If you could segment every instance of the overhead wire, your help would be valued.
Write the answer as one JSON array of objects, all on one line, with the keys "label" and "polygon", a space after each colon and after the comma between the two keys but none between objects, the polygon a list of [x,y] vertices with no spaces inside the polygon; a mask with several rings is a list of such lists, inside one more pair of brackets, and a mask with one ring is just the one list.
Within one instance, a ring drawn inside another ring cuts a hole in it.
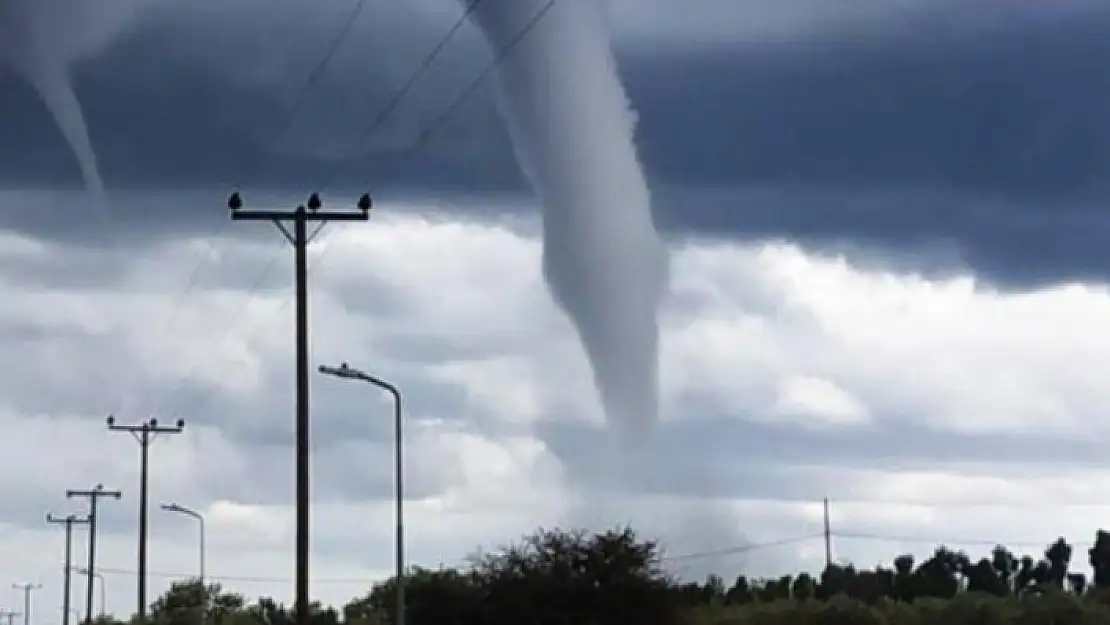
[{"label": "overhead wire", "polygon": [[[867,540],[891,543],[927,543],[934,546],[960,547],[967,546],[1019,548],[1026,549],[1042,549],[1048,545],[1024,541],[990,540],[979,538],[940,537],[915,535],[894,535],[870,532],[836,531],[829,534],[829,538]],[[747,543],[710,550],[684,553],[672,556],[664,554],[659,560],[665,563],[672,563],[731,556],[779,547],[795,545],[824,538],[823,531],[761,542]],[[205,577],[215,581],[232,581],[252,583],[281,583],[291,581],[290,577],[238,575],[209,575]],[[352,577],[348,578],[339,577],[335,578],[317,578],[312,582],[322,584],[371,584],[381,580]],[[181,573],[152,571],[147,574],[154,577],[178,579],[196,577],[195,573]],[[135,575],[133,569],[100,567],[97,571],[109,575]]]},{"label": "overhead wire", "polygon": [[665,556],[660,559],[666,562],[674,562],[696,560],[741,554],[774,547],[787,546],[823,538],[824,533],[812,533],[765,542],[744,544],[720,549],[689,553],[673,556]]},{"label": "overhead wire", "polygon": [[[438,59],[465,23],[471,13],[482,0],[471,0],[459,17],[424,57],[421,62],[385,105],[372,119],[359,135],[360,143],[368,140],[384,123]],[[250,294],[238,311],[232,316],[233,322],[222,336],[215,351],[221,351],[237,328],[238,323],[257,296],[257,290],[261,283],[271,272],[279,260],[276,255],[260,269],[248,291]],[[315,239],[327,222],[322,222],[309,236],[310,241]],[[195,410],[206,406],[213,397],[210,393]],[[278,310],[284,309],[292,299],[289,294]],[[190,376],[204,364],[198,362],[186,377]],[[321,192],[326,184],[326,179],[325,184],[318,187]],[[356,144],[355,149],[362,147]]]},{"label": "overhead wire", "polygon": [[[680,562],[739,554],[777,547],[792,545],[821,538],[823,534],[811,534],[758,543],[750,543],[733,546],[717,550],[689,553],[673,556],[663,555],[660,560],[667,563]],[[292,578],[277,576],[227,575],[210,575],[205,578],[215,581],[234,581],[252,583],[279,583],[291,581]],[[371,584],[381,580],[367,578],[314,578],[312,583],[327,584]],[[181,573],[153,571],[147,573],[153,577],[179,579],[196,577],[196,573]],[[134,575],[135,571],[131,569],[98,567],[97,571],[109,575]]]},{"label": "overhead wire", "polygon": [[[389,175],[383,177],[376,186],[384,186],[392,175],[396,175],[442,128],[455,113],[470,100],[483,84],[545,18],[553,7],[557,4],[559,0],[548,0],[507,43],[494,53],[494,57],[475,77],[417,136],[416,140],[395,159],[391,161],[392,167],[387,170]],[[326,247],[309,263],[312,269],[321,262],[327,251]],[[323,221],[314,231],[313,236],[318,236],[329,224]],[[478,2],[474,2],[466,8],[471,11]],[[332,181],[327,179],[325,186]]]},{"label": "overhead wire", "polygon": [[315,187],[321,192],[328,187],[334,180],[349,164],[382,126],[424,75],[434,64],[466,23],[472,13],[483,0],[470,0],[460,15],[435,46],[427,53],[416,71],[412,72],[407,80],[369,122],[360,130],[352,147],[347,156],[338,160],[336,164],[328,170],[320,184]]},{"label": "overhead wire", "polygon": [[[392,166],[386,170],[394,176],[419,150],[423,149],[450,118],[470,99],[497,68],[543,20],[559,0],[548,0],[517,32],[507,43],[495,52],[494,56],[470,82],[418,134],[415,141],[402,151],[400,156],[391,161]],[[483,0],[472,0],[441,40],[426,56],[416,72],[422,74],[427,71],[462,27],[474,9]],[[351,153],[330,171],[319,189],[323,191],[333,182],[335,177],[362,145],[357,145]],[[328,224],[324,221],[311,234],[310,239],[322,243],[326,237],[320,235]],[[315,268],[325,255],[326,247],[310,260],[309,269]],[[399,91],[407,94],[417,82],[410,77]],[[274,258],[262,269],[260,280],[264,278],[278,259]],[[404,96],[391,98],[385,109],[395,110],[397,104]],[[214,398],[214,394],[208,393],[198,407],[206,407]],[[292,300],[292,293],[286,295],[279,310],[287,307]],[[382,121],[370,123],[369,128],[381,128]],[[221,343],[226,342],[235,328],[234,324]],[[236,323],[242,317],[241,313],[234,317]],[[244,308],[250,303],[254,296],[248,298]],[[362,141],[368,140],[371,135],[366,135]],[[186,413],[178,410],[174,415]],[[195,412],[200,409],[195,407],[191,410]]]},{"label": "overhead wire", "polygon": [[[217,575],[205,574],[206,581],[231,581],[249,583],[279,583],[290,582],[294,578],[274,576],[226,575]],[[378,580],[367,578],[319,578],[313,577],[312,584],[371,584]],[[153,571],[147,571],[148,576],[167,579],[185,579],[198,577],[196,573]],[[108,575],[121,575],[132,576],[136,574],[136,570],[123,568],[112,568],[98,567],[96,572]]]},{"label": "overhead wire", "polygon": [[330,42],[323,56],[310,72],[303,87],[299,92],[283,123],[278,126],[282,129],[277,136],[280,141],[295,122],[299,115],[310,94],[318,85],[344,42],[361,15],[366,5],[366,0],[356,0],[355,4],[342,25]]},{"label": "overhead wire", "polygon": [[[286,135],[296,122],[308,101],[310,96],[319,84],[366,7],[366,0],[356,0],[354,4],[335,34],[330,40],[319,60],[313,65],[293,100],[289,109],[277,126],[274,134],[279,140]],[[165,335],[169,333],[178,317],[184,300],[198,284],[201,271],[213,257],[218,257],[223,251],[210,249],[210,253],[200,259],[193,267],[189,274],[185,285],[173,300],[169,316],[159,335]],[[257,273],[249,284],[248,290],[252,295],[235,314],[234,318],[241,317],[253,302],[254,296],[274,264],[271,260]],[[205,240],[220,240],[229,228],[231,220],[224,218]],[[137,368],[124,387],[124,394],[127,388],[131,388],[141,373],[141,368]],[[230,336],[232,329],[221,338],[219,345],[222,347]],[[125,399],[120,398],[119,410],[124,409]],[[189,374],[195,373],[195,368]]]},{"label": "overhead wire", "polygon": [[[1049,507],[1056,508],[1110,508],[1110,502],[1090,501],[1025,501],[994,499],[970,500],[908,499],[865,496],[846,496],[842,498],[828,498],[829,504],[840,506],[873,506],[939,508],[998,508],[1002,509],[1011,508]],[[789,502],[803,504],[821,504],[822,498],[812,499],[776,499],[772,501],[785,503]]]},{"label": "overhead wire", "polygon": [[943,545],[949,547],[969,546],[990,547],[1002,546],[1007,548],[1014,547],[1025,549],[1044,549],[1049,543],[1036,543],[1025,541],[992,540],[979,538],[938,537],[932,536],[908,535],[892,535],[880,533],[868,532],[836,531],[829,533],[832,538],[867,540],[892,543]]}]

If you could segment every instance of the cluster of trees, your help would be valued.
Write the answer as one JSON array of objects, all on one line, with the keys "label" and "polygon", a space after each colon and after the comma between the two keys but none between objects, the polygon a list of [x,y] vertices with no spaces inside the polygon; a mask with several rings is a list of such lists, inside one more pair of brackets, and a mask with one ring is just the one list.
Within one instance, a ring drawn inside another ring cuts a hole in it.
[{"label": "cluster of trees", "polygon": [[[1110,622],[1110,532],[1099,530],[1087,559],[1092,577],[1073,572],[1073,548],[1062,538],[1048,546],[1041,557],[1017,556],[1001,545],[990,556],[974,561],[962,552],[939,546],[929,558],[917,563],[910,554],[897,557],[890,568],[859,569],[851,565],[831,565],[817,577],[807,573],[773,579],[738,577],[730,584],[717,575],[699,583],[678,581],[664,571],[664,558],[657,542],[640,540],[629,528],[602,533],[539,531],[515,545],[476,557],[466,569],[414,569],[406,581],[406,625],[885,625],[1105,625]],[[149,625],[293,625],[292,610],[265,597],[250,604],[240,595],[193,581],[176,583],[150,607]],[[395,622],[395,578],[373,586],[366,595],[337,608],[313,604],[311,625],[390,625]],[[120,625],[105,616],[100,625]]]}]

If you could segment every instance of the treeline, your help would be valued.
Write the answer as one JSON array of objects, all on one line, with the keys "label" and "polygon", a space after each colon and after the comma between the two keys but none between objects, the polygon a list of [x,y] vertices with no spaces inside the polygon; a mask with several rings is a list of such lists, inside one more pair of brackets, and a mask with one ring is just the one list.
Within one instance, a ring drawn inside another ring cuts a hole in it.
[{"label": "treeline", "polygon": [[[919,563],[910,554],[894,558],[890,568],[861,569],[850,565],[832,565],[816,576],[806,573],[774,579],[738,577],[730,583],[715,575],[702,582],[680,582],[666,572],[659,544],[639,539],[629,528],[602,533],[539,531],[510,547],[474,557],[465,569],[414,569],[406,581],[406,625],[965,625],[1107,625],[1110,621],[1110,532],[1099,530],[1086,559],[1093,574],[1075,573],[1074,549],[1062,538],[1047,546],[1042,555],[1017,555],[1001,545],[988,556],[975,561],[963,552],[941,546]],[[290,609],[265,597],[249,605],[241,595],[194,581],[177,583],[152,605],[148,618],[152,625],[293,625]],[[391,625],[396,622],[396,578],[375,585],[365,594],[338,608],[313,604],[310,625]],[[101,625],[117,625],[105,616]]]}]

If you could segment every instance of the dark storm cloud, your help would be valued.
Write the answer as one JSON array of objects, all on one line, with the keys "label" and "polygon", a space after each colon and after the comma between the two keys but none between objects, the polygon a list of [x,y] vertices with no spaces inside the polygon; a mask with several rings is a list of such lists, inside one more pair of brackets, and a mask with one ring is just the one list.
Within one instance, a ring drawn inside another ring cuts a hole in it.
[{"label": "dark storm cloud", "polygon": [[[1103,65],[1110,56],[1110,11],[1081,10],[999,22],[988,28],[959,28],[960,13],[891,28],[891,36],[840,30],[765,43],[624,47],[623,72],[641,119],[640,143],[655,186],[660,221],[670,230],[787,237],[837,249],[872,248],[877,255],[910,249],[925,262],[968,265],[992,281],[1009,284],[1108,276],[1110,264],[1099,243],[1110,235],[1104,213],[1110,79]],[[120,42],[109,54],[83,67],[78,77],[109,186],[309,188],[335,171],[335,154],[347,153],[368,111],[379,110],[452,16],[444,12],[442,19],[422,20],[407,46],[392,49],[405,37],[391,23],[342,54],[306,105],[304,114],[280,147],[274,139],[307,66],[236,81],[196,51],[196,38],[151,27]],[[384,196],[414,191],[449,194],[524,191],[506,137],[494,113],[491,94],[486,88],[410,161],[398,169],[398,156],[486,61],[470,32],[421,85],[374,141],[336,177],[336,189],[372,186]],[[29,89],[7,75],[0,118],[0,174],[11,183],[44,184],[77,179],[67,150]],[[193,217],[224,218],[202,201],[190,212],[126,204],[119,208],[137,217],[123,229],[176,231],[195,228]],[[44,233],[56,231],[59,214],[7,211],[3,223]],[[220,37],[208,48],[235,50]],[[321,40],[303,46],[319,52]],[[939,249],[952,258],[933,259]]]},{"label": "dark storm cloud", "polygon": [[[1105,15],[1022,25],[986,33],[954,34],[939,28],[896,39],[826,40],[627,54],[623,72],[641,118],[641,144],[656,181],[701,186],[766,185],[928,187],[1021,194],[1069,194],[1100,189],[1097,176],[1106,169],[1103,151],[1110,80],[1101,60],[1110,57],[1110,45],[1102,35],[1110,24],[1110,10]],[[274,151],[272,135],[281,125],[288,101],[269,84],[247,81],[232,85],[196,59],[165,54],[151,61],[152,34],[130,37],[79,76],[92,130],[105,162],[106,175],[120,185],[150,182],[206,184],[242,181],[301,186],[331,168],[323,155],[300,157]],[[421,188],[448,186],[502,187],[515,184],[508,144],[495,121],[487,89],[411,165],[403,181]],[[366,41],[365,63],[324,79],[304,110],[308,125],[328,123],[309,135],[324,143],[350,144],[349,135],[385,104],[401,77],[396,68],[416,65],[421,51],[389,56]],[[2,119],[9,179],[18,179],[44,169],[63,176],[69,159],[33,95],[12,77],[4,92],[12,94]],[[353,163],[343,183],[367,179],[349,174],[380,171],[467,81],[486,60],[464,41],[449,71],[434,71],[390,126],[405,128],[395,145],[379,145],[370,157]],[[282,80],[296,83],[294,75],[280,74]]]}]

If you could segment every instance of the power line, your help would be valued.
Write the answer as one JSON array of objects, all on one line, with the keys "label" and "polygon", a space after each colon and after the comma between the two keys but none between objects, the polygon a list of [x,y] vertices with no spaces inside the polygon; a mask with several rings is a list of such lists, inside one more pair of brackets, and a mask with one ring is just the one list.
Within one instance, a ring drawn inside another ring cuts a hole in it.
[{"label": "power line", "polygon": [[[417,68],[394,94],[386,104],[359,133],[351,152],[347,157],[340,160],[335,167],[326,174],[318,188],[323,191],[357,153],[359,148],[367,142],[379,130],[408,95],[422,77],[434,64],[462,27],[475,8],[483,0],[471,0],[459,17],[422,60]],[[253,294],[233,317],[234,321],[218,344],[217,352],[220,351],[234,330],[238,321],[249,307],[258,288],[277,262],[276,256],[263,266],[247,291]],[[345,27],[344,32],[348,32],[364,4],[364,0],[359,3]],[[315,240],[327,223],[321,221],[309,236],[309,240]],[[345,35],[341,35],[333,42],[336,49]],[[329,56],[334,55],[334,50],[331,50]],[[282,307],[288,304],[288,299]]]},{"label": "power line", "polygon": [[868,532],[831,532],[834,538],[867,540],[891,543],[913,543],[930,544],[936,546],[977,546],[994,547],[998,546],[1028,549],[1044,549],[1048,543],[1035,543],[1023,541],[989,540],[978,538],[944,538],[916,535],[892,535]]},{"label": "power line", "polygon": [[[328,185],[333,177],[342,171],[347,162],[357,151],[359,146],[368,141],[383,125],[408,95],[420,79],[432,66],[465,23],[471,13],[482,0],[471,0],[458,19],[423,59],[421,63],[384,106],[361,131],[351,154],[330,171],[320,186],[321,191]],[[276,256],[263,265],[248,289],[249,297],[232,317],[233,321],[218,343],[215,352],[220,352],[232,335],[238,324],[255,299],[259,287],[273,269],[278,260]],[[310,76],[309,83],[313,85],[313,75],[317,82],[364,7],[365,0],[360,0],[321,61]],[[312,86],[308,86],[297,100],[293,110],[298,110]],[[309,240],[315,240],[327,222],[319,224],[309,236]],[[189,377],[204,364],[199,361],[183,379]],[[203,407],[212,399],[210,394],[198,407]],[[287,306],[289,301],[288,296],[280,308]],[[280,132],[287,132],[287,127]]]},{"label": "power line", "polygon": [[[219,575],[206,575],[206,581],[226,581],[250,583],[287,583],[293,580],[289,577],[269,576]],[[371,584],[382,580],[369,578],[324,578],[312,577],[312,584]],[[166,579],[196,579],[196,573],[179,573],[160,571],[147,571],[148,576]],[[137,574],[136,570],[121,568],[99,568],[97,572],[107,575],[120,576],[133,576]]]},{"label": "power line", "polygon": [[[478,89],[544,19],[559,0],[548,0],[503,47],[495,52],[494,57],[456,97],[418,134],[415,142],[401,152],[400,156],[392,161],[392,167],[387,169],[388,175],[375,186],[382,187],[390,177],[397,174],[407,162],[437,134],[456,111],[469,101]],[[313,267],[319,263],[326,253],[326,249],[312,263]],[[314,234],[318,234],[327,226],[326,222],[320,226]],[[472,9],[476,2],[467,8]]]},{"label": "power line", "polygon": [[[834,538],[866,540],[890,543],[926,543],[936,546],[995,546],[1042,549],[1048,545],[1024,541],[988,540],[978,538],[944,538],[916,535],[906,536],[877,533],[848,531],[831,533]],[[742,544],[714,550],[684,553],[679,555],[660,557],[661,561],[670,563],[729,556],[778,547],[793,545],[821,539],[824,533],[812,533],[763,542]],[[283,583],[291,581],[290,577],[237,575],[213,575],[207,577],[214,581],[232,581],[250,583]],[[370,584],[381,582],[381,578],[338,577],[334,578],[312,578],[314,584]],[[147,571],[150,576],[171,579],[186,579],[195,578],[195,573],[178,573],[158,571]],[[136,575],[133,569],[100,567],[98,572],[108,575]]]},{"label": "power line", "polygon": [[402,152],[400,158],[393,160],[393,169],[398,170],[436,134],[453,114],[471,98],[489,77],[516,49],[546,17],[558,0],[548,0],[502,48],[495,53],[494,57],[472,81],[440,113],[417,137],[416,141],[407,149]]},{"label": "power line", "polygon": [[387,103],[358,134],[347,157],[340,159],[334,167],[327,172],[318,188],[322,191],[331,184],[334,180],[357,155],[359,151],[380,128],[401,102],[414,87],[422,76],[430,69],[458,32],[466,23],[470,15],[482,0],[471,0],[458,18],[440,40],[423,59],[417,70],[411,73],[409,78]]},{"label": "power line", "polygon": [[[820,533],[792,537],[771,541],[733,546],[717,550],[689,553],[673,556],[664,556],[659,559],[665,562],[678,562],[740,554],[765,549],[801,543],[821,538]],[[291,581],[291,578],[276,576],[225,575],[214,575],[207,578],[216,581],[234,581],[252,583],[282,583]],[[362,578],[313,578],[313,584],[369,584],[380,582],[382,579]],[[147,575],[155,577],[174,579],[186,579],[195,578],[195,573],[180,573],[148,571]],[[108,575],[136,575],[135,571],[131,569],[101,567],[98,572]]]},{"label": "power line", "polygon": [[714,550],[690,553],[674,556],[666,556],[660,559],[666,562],[686,561],[740,554],[774,547],[787,546],[822,538],[824,533],[815,533],[759,543],[753,543]]},{"label": "power line", "polygon": [[[170,306],[170,310],[158,336],[168,336],[179,315],[185,299],[197,285],[202,270],[208,263],[210,258],[219,255],[223,250],[219,250],[216,254],[208,254],[195,263],[187,278],[184,286],[178,292]],[[135,364],[132,374],[126,378],[127,382],[122,386],[123,390],[116,408],[113,412],[121,413],[128,409],[132,409],[136,412],[142,412],[137,397],[135,404],[131,406],[127,405],[126,396],[129,388],[133,388],[143,370],[141,366]],[[200,240],[220,240],[228,226],[226,220],[221,220],[220,224],[213,227],[206,237]]]},{"label": "power line", "polygon": [[303,87],[294,100],[293,105],[286,116],[278,127],[280,129],[276,134],[279,141],[285,135],[295,122],[308,99],[309,94],[317,86],[336,55],[340,47],[349,35],[351,30],[365,8],[365,0],[357,0],[348,17],[332,39],[324,54],[310,72]]},{"label": "power line", "polygon": [[[501,49],[497,51],[494,57],[470,83],[419,133],[415,142],[403,151],[390,170],[394,174],[434,136],[454,113],[472,97],[477,90],[493,72],[542,21],[559,0],[548,0]],[[258,274],[255,286],[251,290],[251,295],[244,304],[239,314],[235,315],[231,326],[215,351],[220,351],[233,332],[245,311],[254,299],[257,286],[264,280],[278,260],[276,256]],[[447,43],[461,27],[466,18],[481,0],[473,0],[466,8],[458,21],[449,29],[440,42],[426,58],[437,58]],[[316,238],[327,226],[326,222],[321,224],[311,233],[310,238],[322,242],[323,238]],[[192,410],[197,411],[212,401],[214,394],[210,393]],[[316,267],[323,257],[323,252],[310,262],[309,269]],[[401,90],[406,94],[415,80],[410,79]],[[283,301],[282,310],[293,299],[290,292]],[[426,71],[424,64],[416,72]],[[201,362],[189,372],[200,368]],[[332,181],[326,180],[323,189]]]},{"label": "power line", "polygon": [[1110,502],[1051,501],[985,500],[980,501],[964,500],[926,500],[859,498],[849,498],[845,499],[831,499],[831,502],[843,506],[877,506],[900,507],[943,508],[995,508],[1004,509],[1085,508],[1099,509],[1104,508],[1110,508]]},{"label": "power line", "polygon": [[[319,61],[313,66],[296,96],[291,107],[277,127],[275,134],[279,141],[285,136],[296,121],[308,100],[309,96],[322,79],[338,52],[342,44],[346,40],[365,8],[366,0],[357,0],[343,23],[332,38]],[[201,269],[207,264],[209,256],[201,259],[193,268],[184,287],[176,297],[171,307],[171,313],[162,331],[163,335],[169,332],[184,299],[196,286]],[[219,239],[230,225],[229,220],[221,220],[220,224],[212,231],[210,238]],[[252,292],[260,286],[273,261],[257,277],[251,288]],[[135,379],[139,376],[140,371],[137,367],[125,389],[134,384]],[[125,407],[122,398],[118,410],[122,411]]]}]

